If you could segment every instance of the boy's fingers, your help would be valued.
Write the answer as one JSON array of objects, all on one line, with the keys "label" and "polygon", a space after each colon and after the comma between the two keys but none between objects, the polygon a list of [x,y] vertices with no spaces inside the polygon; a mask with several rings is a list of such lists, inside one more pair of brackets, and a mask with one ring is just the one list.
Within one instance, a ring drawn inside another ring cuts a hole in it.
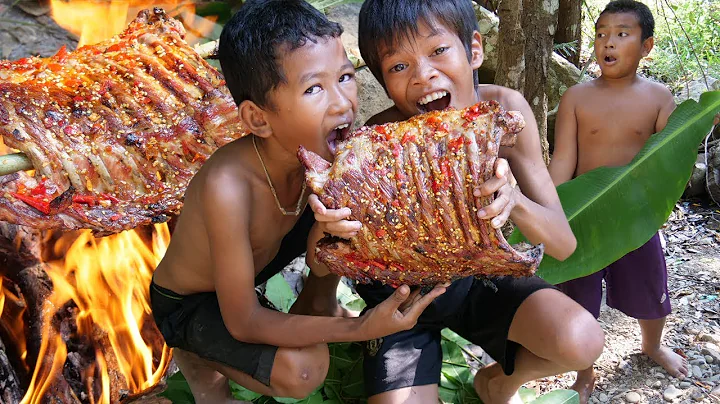
[{"label": "boy's fingers", "polygon": [[320,213],[314,210],[316,220],[320,222],[335,222],[340,221],[345,219],[353,213],[349,208],[333,209],[326,209],[323,205],[324,213],[320,214]]},{"label": "boy's fingers", "polygon": [[496,160],[496,177],[499,178],[505,177],[510,170],[509,165],[506,159],[500,158]]},{"label": "boy's fingers", "polygon": [[338,221],[333,221],[326,223],[324,226],[328,233],[335,234],[346,233],[344,234],[352,233],[356,233],[362,228],[362,224],[357,221],[353,221],[342,220]]},{"label": "boy's fingers", "polygon": [[420,293],[422,289],[423,288],[418,288],[416,289],[411,291],[411,292],[407,299],[399,306],[398,311],[402,312],[403,313],[416,302],[421,298]]},{"label": "boy's fingers", "polygon": [[493,177],[475,189],[474,196],[478,197],[487,196],[491,195],[498,191],[502,186],[506,184],[508,180],[507,175],[502,177],[498,178]]},{"label": "boy's fingers", "polygon": [[502,212],[494,218],[492,219],[491,223],[492,227],[496,228],[496,229],[501,227],[506,223],[508,219],[512,209],[510,204],[508,204]]},{"label": "boy's fingers", "polygon": [[402,285],[398,287],[388,300],[390,299],[393,312],[399,308],[402,303],[406,301],[409,295],[410,291],[409,287],[406,285]]},{"label": "boy's fingers", "polygon": [[326,213],[326,209],[324,205],[320,202],[318,197],[314,194],[311,194],[308,199],[308,203],[310,206],[313,212],[317,215],[323,215]]},{"label": "boy's fingers", "polygon": [[485,219],[495,217],[499,215],[505,208],[509,203],[510,200],[508,196],[504,194],[500,194],[492,203],[482,208],[478,213],[478,218]]},{"label": "boy's fingers", "polygon": [[432,301],[439,296],[446,292],[446,288],[438,286],[436,286],[428,293],[423,296],[419,299],[406,310],[404,314],[404,318],[408,318],[414,322],[422,313]]}]

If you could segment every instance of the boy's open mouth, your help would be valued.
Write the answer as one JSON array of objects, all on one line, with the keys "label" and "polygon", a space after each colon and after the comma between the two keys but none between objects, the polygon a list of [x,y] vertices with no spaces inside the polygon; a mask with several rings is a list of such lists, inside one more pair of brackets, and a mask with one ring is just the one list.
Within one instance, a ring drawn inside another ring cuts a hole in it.
[{"label": "boy's open mouth", "polygon": [[450,94],[446,91],[437,91],[424,96],[416,103],[421,113],[424,113],[432,111],[443,110],[450,106],[451,100]]},{"label": "boy's open mouth", "polygon": [[330,152],[334,155],[337,149],[337,145],[344,140],[345,140],[350,131],[350,124],[346,123],[339,126],[332,130],[326,139]]},{"label": "boy's open mouth", "polygon": [[615,57],[608,55],[609,56],[605,56],[604,61],[607,63],[612,63],[616,61],[617,59]]}]

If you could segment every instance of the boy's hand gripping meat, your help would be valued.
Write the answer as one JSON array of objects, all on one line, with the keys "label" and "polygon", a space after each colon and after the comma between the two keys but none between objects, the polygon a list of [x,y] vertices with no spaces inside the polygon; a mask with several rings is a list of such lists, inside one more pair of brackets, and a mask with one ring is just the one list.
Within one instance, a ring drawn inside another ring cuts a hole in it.
[{"label": "boy's hand gripping meat", "polygon": [[492,177],[500,146],[513,146],[524,125],[523,117],[517,112],[506,112],[495,102],[482,102],[464,110],[437,111],[416,116],[406,121],[362,128],[353,133],[340,145],[332,164],[313,153],[301,147],[298,154],[305,167],[308,184],[324,205],[333,210],[348,206],[352,211],[351,219],[364,223],[361,231],[349,241],[331,237],[322,238],[317,247],[317,259],[328,266],[332,272],[364,282],[379,280],[390,284],[431,285],[471,275],[492,275],[529,276],[535,272],[543,254],[543,246],[518,245],[515,249],[507,243],[500,229],[493,228],[487,220],[477,218],[477,211],[492,202],[494,197],[473,197],[473,189]]},{"label": "boy's hand gripping meat", "polygon": [[28,155],[35,169],[34,178],[23,172],[0,177],[0,220],[31,227],[68,229],[89,228],[103,234],[114,233],[141,225],[168,220],[168,214],[179,212],[188,182],[206,159],[219,147],[243,135],[236,108],[220,73],[195,53],[183,40],[185,32],[181,23],[166,16],[162,9],[143,10],[123,33],[105,42],[68,52],[63,48],[54,56],[46,59],[32,58],[0,63],[0,133],[7,145]]}]

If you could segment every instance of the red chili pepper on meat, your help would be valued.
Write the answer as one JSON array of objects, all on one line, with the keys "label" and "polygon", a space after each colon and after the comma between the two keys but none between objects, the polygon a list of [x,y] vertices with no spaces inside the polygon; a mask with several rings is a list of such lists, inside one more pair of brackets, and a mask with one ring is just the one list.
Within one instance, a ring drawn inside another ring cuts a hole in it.
[{"label": "red chili pepper on meat", "polygon": [[463,114],[463,118],[467,120],[468,121],[472,121],[476,119],[480,114],[479,105],[476,104],[470,108]]},{"label": "red chili pepper on meat", "polygon": [[61,63],[65,61],[68,54],[67,49],[65,45],[63,45],[54,56],[54,58],[61,62]]},{"label": "red chili pepper on meat", "polygon": [[[30,191],[30,195],[34,197],[41,196],[46,196],[47,192],[47,189],[45,185],[45,179],[44,179],[40,181],[42,182],[38,185]],[[20,188],[17,189],[20,190]]]},{"label": "red chili pepper on meat", "polygon": [[376,237],[380,238],[384,237],[387,233],[385,230],[381,229],[380,229],[375,232]]},{"label": "red chili pepper on meat", "polygon": [[55,73],[59,72],[62,68],[62,67],[60,64],[56,63],[49,63],[47,66],[47,68],[51,71]]},{"label": "red chili pepper on meat", "polygon": [[90,195],[81,195],[75,194],[77,195],[73,195],[72,199],[73,203],[85,204],[91,206],[95,206],[97,201],[96,201],[95,197],[94,197]]},{"label": "red chili pepper on meat", "polygon": [[11,193],[14,197],[22,201],[30,206],[47,215],[50,213],[50,208],[49,201],[43,200],[20,194],[16,193]]},{"label": "red chili pepper on meat", "polygon": [[105,193],[101,193],[100,196],[102,199],[107,200],[108,200],[114,203],[118,203],[120,202],[119,199],[110,194]]},{"label": "red chili pepper on meat", "polygon": [[122,48],[120,44],[115,44],[108,47],[105,52],[113,52],[120,51]]},{"label": "red chili pepper on meat", "polygon": [[462,147],[464,143],[464,136],[460,136],[448,142],[448,149],[452,151],[452,152],[456,152],[460,150]]},{"label": "red chili pepper on meat", "polygon": [[401,144],[404,145],[408,142],[415,142],[416,140],[416,139],[415,135],[408,132],[404,134],[402,139],[401,140]]},{"label": "red chili pepper on meat", "polygon": [[388,269],[386,265],[375,260],[369,260],[370,264],[382,270]]},{"label": "red chili pepper on meat", "polygon": [[443,159],[440,163],[441,172],[442,172],[445,182],[446,184],[449,179],[451,175],[449,162],[447,159]]}]

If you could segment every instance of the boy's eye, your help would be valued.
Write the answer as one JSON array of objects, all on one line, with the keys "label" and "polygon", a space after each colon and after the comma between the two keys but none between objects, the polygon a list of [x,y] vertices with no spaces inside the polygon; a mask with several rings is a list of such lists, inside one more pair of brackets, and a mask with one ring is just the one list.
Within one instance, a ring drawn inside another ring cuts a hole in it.
[{"label": "boy's eye", "polygon": [[433,56],[442,54],[443,53],[445,52],[450,48],[446,47],[439,47],[433,52]]},{"label": "boy's eye", "polygon": [[602,38],[606,35],[603,33],[598,33],[597,36],[597,38]]},{"label": "boy's eye", "polygon": [[622,32],[617,36],[623,37],[627,37],[628,35],[628,33]]},{"label": "boy's eye", "polygon": [[316,85],[312,86],[306,90],[305,89],[305,94],[315,94],[321,91],[322,89],[323,88],[319,85]]},{"label": "boy's eye", "polygon": [[399,72],[403,70],[405,70],[406,66],[403,64],[398,64],[394,66],[389,70],[392,72]]},{"label": "boy's eye", "polygon": [[351,80],[354,78],[354,74],[346,73],[348,74],[343,74],[340,78],[339,82],[346,82]]}]

